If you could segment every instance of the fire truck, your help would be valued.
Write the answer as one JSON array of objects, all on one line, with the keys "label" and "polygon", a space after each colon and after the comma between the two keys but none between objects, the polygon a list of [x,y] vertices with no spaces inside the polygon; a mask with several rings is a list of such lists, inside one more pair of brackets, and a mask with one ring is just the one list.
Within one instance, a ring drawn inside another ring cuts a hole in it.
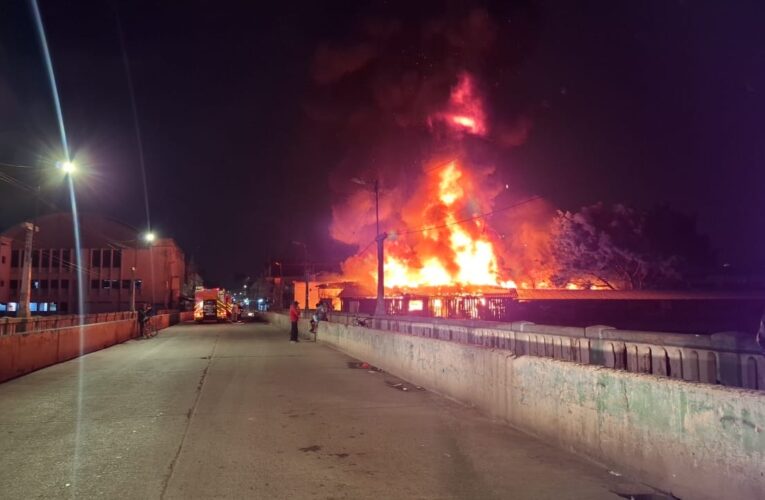
[{"label": "fire truck", "polygon": [[195,291],[194,320],[199,323],[206,321],[215,321],[220,322],[225,321],[230,317],[232,305],[231,297],[223,288],[211,288],[209,289],[199,289]]}]

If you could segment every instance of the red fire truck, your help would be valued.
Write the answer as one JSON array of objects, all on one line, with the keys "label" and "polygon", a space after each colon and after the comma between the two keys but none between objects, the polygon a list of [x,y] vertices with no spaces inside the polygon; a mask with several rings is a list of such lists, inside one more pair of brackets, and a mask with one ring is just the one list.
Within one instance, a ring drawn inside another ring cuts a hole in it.
[{"label": "red fire truck", "polygon": [[218,322],[225,321],[230,317],[232,305],[231,297],[223,288],[211,288],[209,289],[199,289],[195,291],[195,295],[194,318],[196,322],[201,323],[205,321],[216,321]]}]

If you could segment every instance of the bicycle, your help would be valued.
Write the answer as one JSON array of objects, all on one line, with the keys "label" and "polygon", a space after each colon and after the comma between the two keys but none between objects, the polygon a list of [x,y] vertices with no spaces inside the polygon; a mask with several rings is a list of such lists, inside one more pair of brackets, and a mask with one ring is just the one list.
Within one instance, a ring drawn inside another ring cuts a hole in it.
[{"label": "bicycle", "polygon": [[144,338],[150,338],[155,336],[158,334],[158,330],[154,321],[154,317],[150,317],[145,320],[144,327]]}]

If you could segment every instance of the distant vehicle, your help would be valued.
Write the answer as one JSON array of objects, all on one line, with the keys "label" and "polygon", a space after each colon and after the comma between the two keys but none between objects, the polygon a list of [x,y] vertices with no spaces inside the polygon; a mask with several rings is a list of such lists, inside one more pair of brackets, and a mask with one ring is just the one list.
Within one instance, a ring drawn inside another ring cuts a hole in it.
[{"label": "distant vehicle", "polygon": [[256,321],[257,317],[254,309],[250,306],[246,306],[242,308],[240,316],[241,321],[245,322],[249,322]]},{"label": "distant vehicle", "polygon": [[232,305],[231,297],[223,288],[212,288],[210,289],[199,289],[195,293],[194,320],[199,323],[206,321],[216,321],[218,322],[227,321],[230,317]]}]

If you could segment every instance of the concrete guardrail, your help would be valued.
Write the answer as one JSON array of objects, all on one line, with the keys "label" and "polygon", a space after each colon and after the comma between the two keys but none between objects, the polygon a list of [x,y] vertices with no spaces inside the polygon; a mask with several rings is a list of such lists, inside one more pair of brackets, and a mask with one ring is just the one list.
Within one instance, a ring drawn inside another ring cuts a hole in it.
[{"label": "concrete guardrail", "polygon": [[[765,396],[762,392],[687,381],[647,372],[646,364],[658,354],[646,349],[655,346],[666,352],[666,357],[696,349],[713,353],[716,359],[729,351],[676,346],[655,337],[649,342],[624,339],[637,332],[620,332],[609,329],[567,329],[528,324],[486,328],[395,320],[387,320],[386,327],[406,329],[403,333],[334,322],[321,322],[317,338],[344,352],[433,391],[475,407],[489,415],[562,448],[580,454],[681,498],[719,499],[724,498],[765,499]],[[287,328],[289,319],[283,314],[266,313],[267,320]],[[618,352],[636,348],[623,362],[617,362]],[[703,371],[708,380],[718,376],[710,366]],[[301,331],[307,331],[307,321],[301,319]],[[682,356],[675,366],[682,370]],[[592,352],[604,353],[599,360]],[[626,371],[634,365],[637,371]]]},{"label": "concrete guardrail", "polygon": [[[85,316],[87,323],[80,328],[77,316],[35,318],[20,329],[21,320],[1,323],[5,328],[0,336],[0,383],[8,380],[54,364],[73,359],[82,355],[121,343],[138,336],[139,330],[135,313],[101,313]],[[182,312],[174,311],[152,317],[157,329],[163,329],[182,321],[189,321],[193,319],[193,312]]]}]

